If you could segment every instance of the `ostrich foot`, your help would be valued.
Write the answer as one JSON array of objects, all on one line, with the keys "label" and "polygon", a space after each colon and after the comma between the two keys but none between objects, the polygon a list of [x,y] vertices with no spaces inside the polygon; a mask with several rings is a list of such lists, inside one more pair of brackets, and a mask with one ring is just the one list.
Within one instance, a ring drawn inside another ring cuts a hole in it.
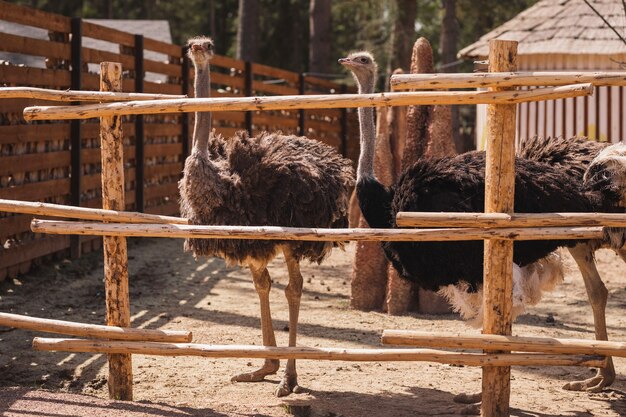
[{"label": "ostrich foot", "polygon": [[288,395],[292,393],[300,393],[304,392],[303,388],[297,384],[297,375],[295,374],[289,375],[285,374],[282,379],[279,385],[275,391],[275,395],[278,397],[283,397]]},{"label": "ostrich foot", "polygon": [[604,368],[600,368],[594,377],[581,381],[575,381],[567,383],[562,387],[566,390],[577,391],[599,392],[603,390],[603,388],[610,386],[613,382],[615,378],[615,372],[612,363]]},{"label": "ostrich foot", "polygon": [[278,371],[279,367],[279,360],[272,360],[266,359],[264,365],[259,369],[255,371],[248,373],[243,373],[235,376],[231,378],[231,382],[258,382],[264,380],[265,376],[269,375],[274,374]]},{"label": "ostrich foot", "polygon": [[456,395],[453,399],[454,402],[464,404],[476,404],[481,402],[482,400],[482,392],[478,392],[478,393],[471,394],[463,393]]}]

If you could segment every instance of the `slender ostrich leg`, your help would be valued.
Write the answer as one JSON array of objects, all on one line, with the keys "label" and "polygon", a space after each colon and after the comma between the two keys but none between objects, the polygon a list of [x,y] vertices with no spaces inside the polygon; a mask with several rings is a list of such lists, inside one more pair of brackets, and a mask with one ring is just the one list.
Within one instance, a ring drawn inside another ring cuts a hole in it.
[{"label": "slender ostrich leg", "polygon": [[[570,249],[569,250],[577,264],[582,275],[593,313],[596,340],[608,340],[608,336],[606,326],[605,313],[608,295],[608,292],[600,277],[595,265],[594,254],[595,248],[589,243],[581,243]],[[564,389],[576,391],[582,391],[599,392],[605,387],[611,385],[615,378],[615,371],[611,357],[607,357],[607,362],[605,368],[599,368],[596,376],[582,381],[576,381],[565,384]]]},{"label": "slender ostrich leg", "polygon": [[[283,250],[288,268],[289,278],[289,282],[285,290],[285,295],[287,299],[289,308],[289,347],[295,347],[296,345],[299,311],[303,285],[303,279],[301,274],[298,260],[294,258],[290,249],[284,246]],[[296,359],[288,359],[284,375],[279,386],[276,391],[276,396],[280,397],[285,396],[293,392],[298,393],[302,389],[297,385]]]},{"label": "slender ostrich leg", "polygon": [[[276,342],[271,317],[269,299],[269,295],[271,288],[271,280],[268,272],[265,266],[261,267],[250,265],[250,269],[252,273],[255,287],[260,299],[261,323],[263,342],[263,346],[276,346]],[[231,381],[236,382],[255,382],[262,381],[266,375],[274,374],[278,371],[279,365],[279,360],[274,360],[266,359],[264,365],[258,370],[248,373],[243,373],[232,378]]]}]

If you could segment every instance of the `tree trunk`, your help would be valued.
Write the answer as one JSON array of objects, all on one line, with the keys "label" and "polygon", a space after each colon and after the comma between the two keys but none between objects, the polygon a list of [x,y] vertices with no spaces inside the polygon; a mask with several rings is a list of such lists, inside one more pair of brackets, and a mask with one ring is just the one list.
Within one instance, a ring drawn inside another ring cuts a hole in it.
[{"label": "tree trunk", "polygon": [[[456,14],[456,0],[442,0],[442,5],[444,10],[444,14],[441,25],[440,46],[441,44],[441,67],[440,72],[457,72],[457,66],[446,66],[458,60],[456,58],[459,33],[459,26]],[[451,127],[453,139],[457,152],[464,152],[472,146],[461,142],[459,112],[457,106],[452,106],[451,112],[452,122]]]},{"label": "tree trunk", "polygon": [[[99,14],[100,18],[105,19],[112,19],[113,17],[113,4],[112,0],[108,0],[104,1],[100,1],[97,9]],[[81,6],[81,13],[83,9]]]},{"label": "tree trunk", "polygon": [[236,52],[237,58],[246,61],[258,61],[258,47],[257,42],[259,29],[259,4],[258,0],[239,0],[239,13],[237,37],[237,48]]},{"label": "tree trunk", "polygon": [[215,37],[216,35],[216,17],[215,4],[215,0],[210,0],[209,5],[209,33],[211,37]]},{"label": "tree trunk", "polygon": [[397,16],[394,24],[393,33],[393,45],[392,54],[389,61],[388,74],[401,67],[404,70],[408,70],[411,62],[412,45],[416,36],[415,27],[415,22],[417,14],[417,0],[396,0]]},{"label": "tree trunk", "polygon": [[[444,15],[442,21],[440,41],[441,49],[441,60],[442,66],[456,61],[457,46],[459,34],[459,27],[456,15],[456,0],[442,0],[442,6],[444,10]],[[440,72],[456,72],[455,67],[444,67]]]},{"label": "tree trunk", "polygon": [[310,28],[309,47],[309,71],[321,73],[331,73],[331,33],[332,29],[331,6],[331,0],[310,0],[309,17]]}]

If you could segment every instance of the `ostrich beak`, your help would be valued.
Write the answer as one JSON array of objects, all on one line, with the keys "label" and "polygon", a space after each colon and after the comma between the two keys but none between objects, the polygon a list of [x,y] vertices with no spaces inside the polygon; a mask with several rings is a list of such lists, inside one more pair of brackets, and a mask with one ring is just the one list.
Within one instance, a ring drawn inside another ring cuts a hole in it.
[{"label": "ostrich beak", "polygon": [[349,60],[348,58],[340,58],[339,60],[338,58],[338,63],[343,65],[344,64],[350,61]]},{"label": "ostrich beak", "polygon": [[203,49],[201,45],[197,44],[192,44],[191,46],[191,50],[194,52],[199,52]]}]

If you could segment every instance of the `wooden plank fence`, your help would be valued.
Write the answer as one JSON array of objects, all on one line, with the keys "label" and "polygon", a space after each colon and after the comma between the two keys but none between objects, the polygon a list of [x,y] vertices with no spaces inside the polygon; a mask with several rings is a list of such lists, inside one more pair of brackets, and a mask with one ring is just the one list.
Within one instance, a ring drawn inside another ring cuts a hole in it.
[{"label": "wooden plank fence", "polygon": [[[193,71],[180,46],[102,26],[94,23],[0,1],[0,21],[29,27],[28,33],[47,33],[47,38],[19,35],[0,29],[0,52],[4,60],[0,66],[1,86],[22,86],[95,91],[99,89],[99,74],[89,69],[103,61],[121,62],[124,72],[123,91],[168,94],[193,94]],[[26,123],[21,115],[25,106],[54,104],[50,101],[35,99],[0,99],[0,198],[74,205],[94,208],[101,207],[99,120]],[[124,116],[125,209],[161,215],[176,215],[178,211],[178,182],[190,145],[190,127],[194,115],[182,114]],[[264,130],[279,130],[318,139],[335,147],[354,160],[358,153],[358,127],[354,111],[332,110],[229,112],[214,113],[213,125],[217,132],[227,136],[246,129],[254,134]],[[251,63],[217,55],[212,62],[212,95],[216,97],[339,93],[348,91],[345,86],[329,81],[255,63]],[[40,236],[30,232],[31,215],[0,213],[0,280],[28,271],[31,266],[56,256],[77,256],[100,247],[103,239],[96,237]],[[85,37],[117,45],[117,52],[83,46]],[[156,74],[165,81],[159,82],[145,77],[145,73]],[[147,51],[163,56],[160,60],[145,57]],[[14,61],[16,56],[29,63],[17,65]]]},{"label": "wooden plank fence", "polygon": [[[626,140],[626,87],[622,85],[601,85],[596,87],[593,96],[544,101],[532,103],[522,103],[518,105],[516,124],[517,130],[517,143],[521,139],[535,136],[548,137],[566,136],[564,137],[585,136],[592,140],[613,143]],[[573,53],[569,55],[530,55],[520,57],[520,71],[539,71],[546,72],[559,71],[588,72],[595,71],[610,72],[625,71],[615,63],[594,55],[582,55]],[[477,106],[476,127],[476,141],[478,149],[483,149],[486,129],[486,106]],[[522,91],[531,87],[521,87]],[[619,55],[614,57],[619,61]]]}]

